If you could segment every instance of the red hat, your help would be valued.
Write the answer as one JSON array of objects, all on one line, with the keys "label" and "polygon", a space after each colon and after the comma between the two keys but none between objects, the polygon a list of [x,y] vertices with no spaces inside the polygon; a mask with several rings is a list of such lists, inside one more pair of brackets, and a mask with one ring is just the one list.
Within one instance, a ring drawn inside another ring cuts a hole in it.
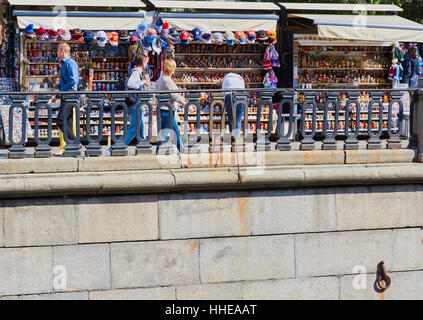
[{"label": "red hat", "polygon": [[188,31],[182,31],[181,36],[181,40],[189,40],[190,36]]},{"label": "red hat", "polygon": [[164,21],[162,29],[169,29],[169,25],[166,21],[165,23]]}]

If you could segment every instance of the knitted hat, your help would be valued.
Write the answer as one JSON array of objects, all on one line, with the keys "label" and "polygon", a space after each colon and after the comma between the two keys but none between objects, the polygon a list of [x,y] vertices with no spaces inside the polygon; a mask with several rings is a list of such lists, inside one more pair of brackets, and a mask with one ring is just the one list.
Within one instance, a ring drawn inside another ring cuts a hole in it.
[{"label": "knitted hat", "polygon": [[275,31],[274,30],[271,30],[267,31],[266,35],[268,38],[268,42],[271,44],[275,42],[277,36]]},{"label": "knitted hat", "polygon": [[213,38],[214,42],[218,45],[221,45],[223,42],[223,37],[222,33],[218,32],[216,32],[213,34]]},{"label": "knitted hat", "polygon": [[97,32],[96,36],[98,45],[101,47],[104,47],[107,42],[107,35],[104,31],[100,31],[98,32]]},{"label": "knitted hat", "polygon": [[180,34],[176,28],[173,27],[169,29],[169,36],[168,36],[170,40],[174,43],[178,43],[180,40]]},{"label": "knitted hat", "polygon": [[245,44],[246,42],[246,37],[244,32],[242,31],[237,31],[235,35],[235,37],[238,41],[241,44]]},{"label": "knitted hat", "polygon": [[157,31],[154,29],[151,28],[147,29],[146,35],[145,37],[148,43],[151,44],[156,37],[157,39]]},{"label": "knitted hat", "polygon": [[50,29],[48,33],[49,41],[53,41],[51,42],[57,41],[57,39],[59,35],[59,30],[58,32],[55,28],[51,28],[53,29]]},{"label": "knitted hat", "polygon": [[141,39],[143,38],[146,31],[148,27],[149,26],[145,23],[141,23],[143,24],[139,24],[137,28],[136,33],[137,37]]},{"label": "knitted hat", "polygon": [[201,32],[200,28],[196,27],[197,28],[194,28],[191,32],[192,37],[194,41],[197,41],[202,40],[202,30]]},{"label": "knitted hat", "polygon": [[137,33],[131,33],[130,36],[129,42],[132,43],[137,42],[139,39],[137,35],[135,34]]},{"label": "knitted hat", "polygon": [[246,32],[247,42],[250,43],[254,43],[256,39],[257,36],[255,32],[256,31],[250,30]]},{"label": "knitted hat", "polygon": [[230,46],[234,45],[235,36],[233,32],[229,31],[227,31],[224,36],[225,39],[227,43],[227,45],[231,45]]},{"label": "knitted hat", "polygon": [[268,40],[267,33],[267,32],[263,30],[258,30],[256,34],[257,34],[257,40],[261,41],[262,42]]},{"label": "knitted hat", "polygon": [[189,44],[190,39],[190,35],[188,31],[182,31],[181,34],[181,43],[183,44],[187,44],[185,45]]},{"label": "knitted hat", "polygon": [[84,41],[83,34],[81,30],[79,29],[75,29],[71,31],[72,39],[74,41]]},{"label": "knitted hat", "polygon": [[39,25],[41,26],[36,30],[36,39],[42,41],[47,40],[48,35],[47,32],[47,31],[43,25]]},{"label": "knitted hat", "polygon": [[160,34],[162,35],[160,36],[163,36],[167,38],[169,33],[169,24],[166,22],[164,22],[163,25],[163,27]]},{"label": "knitted hat", "polygon": [[95,39],[95,35],[93,31],[88,31],[90,30],[83,32],[84,40],[87,44],[91,44],[93,43]]},{"label": "knitted hat", "polygon": [[121,43],[125,43],[129,42],[130,38],[129,32],[125,30],[120,30],[119,33],[119,40]]},{"label": "knitted hat", "polygon": [[117,32],[112,32],[110,33],[109,33],[108,37],[109,43],[113,46],[118,46],[119,44],[119,36]]},{"label": "knitted hat", "polygon": [[208,30],[210,29],[204,29],[202,32],[202,36],[203,42],[208,44],[212,42],[212,35],[210,31]]},{"label": "knitted hat", "polygon": [[24,30],[23,33],[25,38],[31,40],[29,39],[33,39],[35,36],[35,32],[33,28],[33,24],[29,24]]},{"label": "knitted hat", "polygon": [[63,40],[67,41],[71,40],[72,36],[71,38],[71,32],[70,34],[69,30],[65,29],[60,29],[59,34],[60,38]]}]

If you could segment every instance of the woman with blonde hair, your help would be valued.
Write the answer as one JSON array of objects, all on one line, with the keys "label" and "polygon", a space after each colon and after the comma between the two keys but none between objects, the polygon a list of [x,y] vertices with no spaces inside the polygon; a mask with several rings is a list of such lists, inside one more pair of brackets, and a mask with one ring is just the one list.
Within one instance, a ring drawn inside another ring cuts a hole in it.
[{"label": "woman with blonde hair", "polygon": [[[175,83],[171,78],[174,73],[176,69],[176,65],[175,61],[171,59],[168,59],[164,61],[163,71],[156,83],[156,90],[179,90],[178,86]],[[180,135],[180,131],[175,117],[175,108],[173,108],[173,129],[175,133],[177,140],[177,147],[180,152],[183,152],[183,147]],[[161,108],[160,112],[161,118],[161,129],[167,131],[169,128],[169,112],[167,109]],[[177,93],[170,93],[170,103],[172,106],[177,102],[185,106],[186,102],[185,98],[181,94]],[[158,141],[156,154],[160,147],[161,141]],[[169,134],[165,133],[164,139],[168,139],[168,135]]]}]

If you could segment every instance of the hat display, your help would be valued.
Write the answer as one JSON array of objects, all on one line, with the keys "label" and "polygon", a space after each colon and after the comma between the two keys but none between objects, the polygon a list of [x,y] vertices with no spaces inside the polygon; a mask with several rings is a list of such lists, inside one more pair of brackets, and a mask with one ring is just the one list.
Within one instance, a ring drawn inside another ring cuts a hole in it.
[{"label": "hat display", "polygon": [[47,31],[43,25],[40,25],[40,26],[35,32],[36,39],[42,41],[47,40],[47,36],[48,37]]},{"label": "hat display", "polygon": [[250,43],[254,43],[256,39],[257,36],[255,31],[251,30],[250,30],[246,32],[247,42]]},{"label": "hat display", "polygon": [[139,24],[137,28],[136,33],[137,37],[141,39],[143,38],[146,31],[148,27],[149,26],[145,23],[141,23],[143,24]]},{"label": "hat display", "polygon": [[75,29],[71,31],[72,39],[74,41],[84,41],[83,34],[81,30],[79,29]]},{"label": "hat display", "polygon": [[207,29],[206,29],[202,31],[202,38],[203,42],[208,44],[212,42],[212,36],[211,32]]},{"label": "hat display", "polygon": [[48,31],[48,33],[49,41],[53,41],[51,42],[57,41],[59,35],[59,31],[58,31],[54,28],[53,28]]},{"label": "hat display", "polygon": [[187,44],[185,45],[189,44],[190,36],[189,32],[187,31],[182,31],[181,34],[181,43],[183,44]]},{"label": "hat display", "polygon": [[224,37],[228,46],[229,44],[230,46],[234,45],[235,36],[233,32],[229,31],[227,31],[224,36]]},{"label": "hat display", "polygon": [[256,34],[257,36],[257,40],[261,41],[262,42],[268,40],[267,33],[267,32],[263,30],[259,30],[259,32],[258,30]]},{"label": "hat display", "polygon": [[91,44],[93,43],[95,39],[95,35],[93,31],[90,31],[88,30],[83,33],[84,40],[87,44]]},{"label": "hat display", "polygon": [[156,30],[157,34],[161,34],[161,32],[163,28],[163,24],[164,24],[162,19],[161,18],[160,16],[155,22],[154,25],[154,29]]},{"label": "hat display", "polygon": [[33,39],[35,36],[35,32],[33,28],[33,24],[29,24],[24,30],[23,33],[25,38],[31,40],[29,39]]},{"label": "hat display", "polygon": [[129,42],[132,43],[137,42],[139,39],[137,35],[135,34],[137,33],[131,33],[130,36]]},{"label": "hat display", "polygon": [[192,37],[194,41],[198,41],[202,40],[202,32],[200,28],[196,27],[197,28],[194,28],[191,32]]},{"label": "hat display", "polygon": [[213,38],[214,42],[218,45],[221,45],[223,42],[223,37],[222,33],[218,32],[214,32],[216,33],[213,33]]},{"label": "hat display", "polygon": [[119,36],[117,32],[110,32],[108,36],[109,43],[113,46],[118,46],[119,44]]},{"label": "hat display", "polygon": [[243,44],[247,43],[246,42],[246,37],[244,32],[242,31],[237,31],[235,35],[235,37],[238,41],[238,43]]},{"label": "hat display", "polygon": [[169,29],[169,36],[168,36],[171,41],[175,44],[175,43],[179,43],[180,41],[180,34],[176,28],[173,27]]},{"label": "hat display", "polygon": [[125,43],[129,42],[130,38],[129,32],[126,30],[120,30],[119,33],[119,40],[121,43]]},{"label": "hat display", "polygon": [[277,36],[275,31],[274,30],[270,30],[266,32],[266,36],[268,37],[268,41],[270,44],[274,43],[275,39],[276,41]]},{"label": "hat display", "polygon": [[154,52],[159,55],[161,53],[162,49],[160,41],[158,38],[155,38],[152,43],[152,47],[151,45],[153,52]]},{"label": "hat display", "polygon": [[104,47],[107,42],[107,35],[104,31],[100,31],[98,32],[97,32],[96,36],[98,45],[101,47]]},{"label": "hat display", "polygon": [[157,38],[157,31],[155,29],[149,28],[148,30],[147,28],[146,37],[145,35],[146,40],[149,44],[153,44],[152,43],[155,38]]},{"label": "hat display", "polygon": [[72,38],[70,33],[69,30],[65,29],[60,29],[59,31],[59,35],[61,39],[67,41],[71,40],[71,38]]}]

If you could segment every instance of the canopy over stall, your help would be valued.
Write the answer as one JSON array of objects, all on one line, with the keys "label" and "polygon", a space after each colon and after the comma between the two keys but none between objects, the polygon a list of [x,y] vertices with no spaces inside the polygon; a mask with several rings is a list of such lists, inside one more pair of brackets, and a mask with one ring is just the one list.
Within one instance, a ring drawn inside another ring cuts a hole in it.
[{"label": "canopy over stall", "polygon": [[106,0],[108,1],[100,0],[41,0],[8,0],[9,4],[13,6],[64,6],[87,7],[121,7],[123,6],[129,8],[143,8],[145,7],[144,3],[140,0],[124,0],[124,4],[122,0]]},{"label": "canopy over stall", "polygon": [[423,25],[395,15],[332,15],[310,14],[289,14],[287,18],[295,19],[299,22],[317,28],[317,32],[320,37],[327,38],[378,41],[423,42]]}]

